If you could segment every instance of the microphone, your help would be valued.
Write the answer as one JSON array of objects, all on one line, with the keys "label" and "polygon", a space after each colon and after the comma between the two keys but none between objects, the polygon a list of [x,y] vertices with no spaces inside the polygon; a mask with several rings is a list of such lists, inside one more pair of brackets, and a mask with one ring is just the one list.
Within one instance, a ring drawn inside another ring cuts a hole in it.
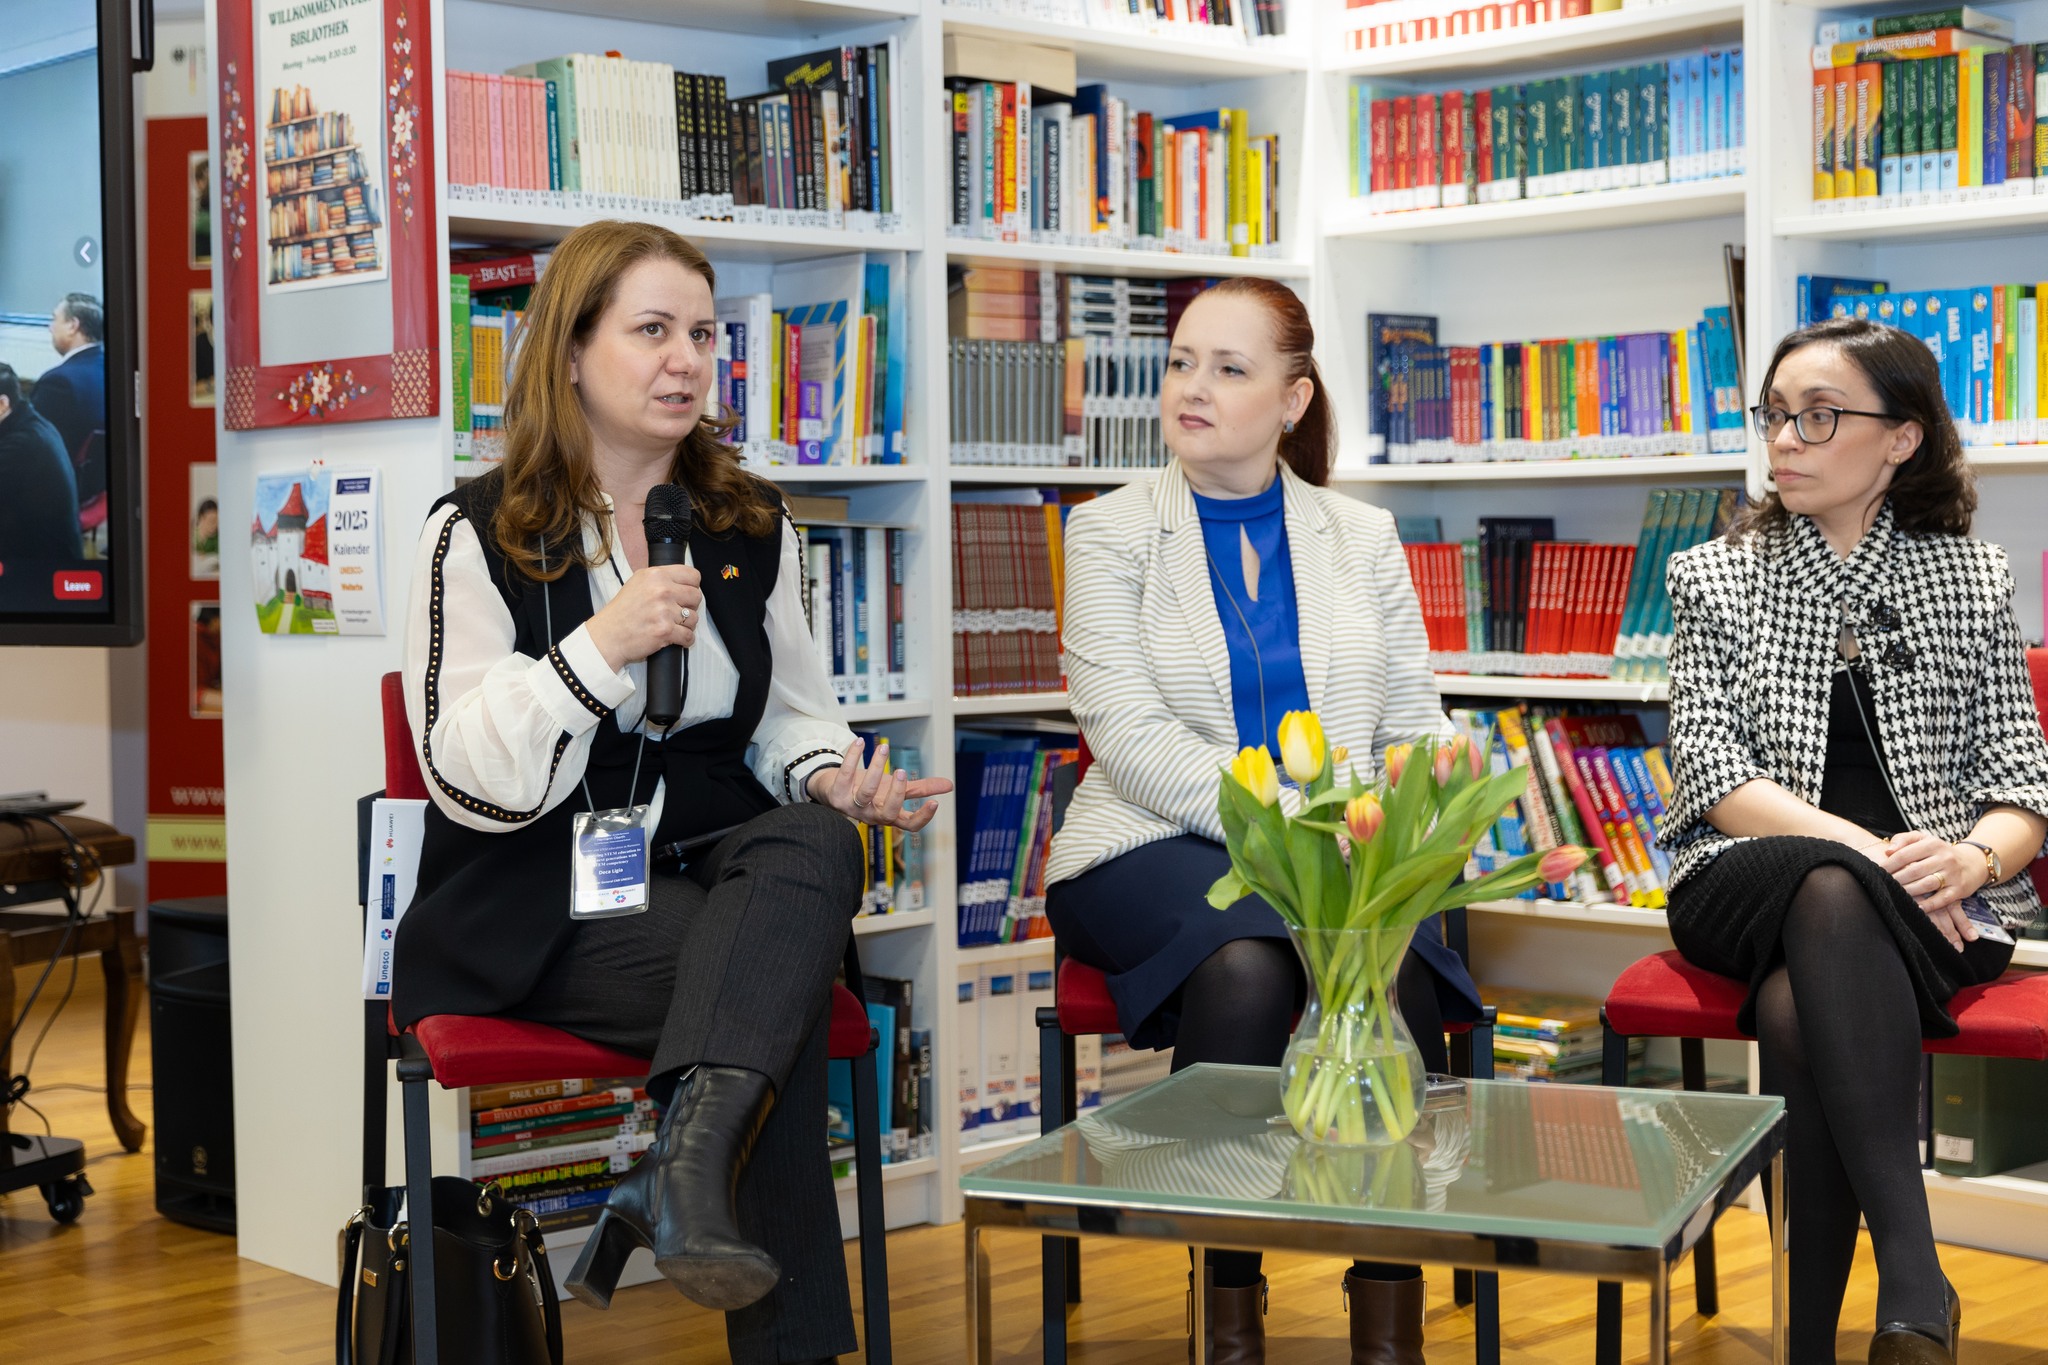
[{"label": "microphone", "polygon": [[[650,489],[645,503],[643,524],[650,566],[683,564],[694,512],[688,489],[678,484],[661,484]],[[678,722],[687,685],[688,655],[679,645],[664,646],[648,659],[646,676],[647,694],[645,717],[649,724],[666,730]]]}]

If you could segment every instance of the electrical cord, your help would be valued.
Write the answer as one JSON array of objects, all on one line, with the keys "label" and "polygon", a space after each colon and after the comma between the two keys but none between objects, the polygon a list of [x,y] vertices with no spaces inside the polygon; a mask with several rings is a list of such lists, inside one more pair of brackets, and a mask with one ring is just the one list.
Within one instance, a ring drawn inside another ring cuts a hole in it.
[{"label": "electrical cord", "polygon": [[[95,852],[81,842],[69,829],[51,816],[12,811],[0,812],[7,819],[24,825],[38,820],[58,832],[70,849],[62,880],[68,893],[64,898],[67,922],[65,932],[0,1046],[0,1053],[8,1052],[26,1024],[30,1014],[57,963],[69,953],[72,967],[63,993],[38,1034],[20,1071],[6,1078],[0,1097],[9,1111],[19,1105],[35,1114],[43,1123],[47,1135],[51,1131],[47,1117],[25,1099],[31,1088],[30,1075],[41,1046],[72,996],[77,981],[78,965],[76,954],[71,952],[81,928],[98,911],[105,892],[104,869]],[[88,884],[93,886],[91,905],[81,910],[82,893]]]}]

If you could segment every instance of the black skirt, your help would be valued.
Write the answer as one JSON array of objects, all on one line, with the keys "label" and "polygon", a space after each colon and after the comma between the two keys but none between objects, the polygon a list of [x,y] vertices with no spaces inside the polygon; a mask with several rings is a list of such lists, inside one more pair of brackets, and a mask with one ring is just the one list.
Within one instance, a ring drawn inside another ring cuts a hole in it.
[{"label": "black skirt", "polygon": [[1802,836],[1769,836],[1736,843],[1672,890],[1667,917],[1675,946],[1694,966],[1749,983],[1737,1022],[1744,1032],[1755,1037],[1755,996],[1765,978],[1782,962],[1780,938],[1785,915],[1804,877],[1819,866],[1839,866],[1854,877],[1889,926],[1914,986],[1924,1037],[1952,1038],[1959,1030],[1944,1005],[1961,988],[1998,978],[2011,960],[2013,946],[1979,938],[1957,952],[1902,885],[1873,861],[1838,841]]},{"label": "black skirt", "polygon": [[[1047,915],[1062,950],[1105,973],[1124,1036],[1134,1048],[1155,1049],[1172,1046],[1178,1029],[1178,990],[1196,968],[1226,942],[1248,938],[1288,940],[1285,922],[1263,898],[1248,896],[1220,912],[1206,902],[1207,889],[1230,867],[1225,846],[1191,834],[1143,845],[1047,889]],[[1482,1015],[1479,993],[1459,956],[1445,944],[1438,916],[1420,924],[1408,950],[1431,968],[1442,1017],[1446,1022],[1474,1022]]]}]

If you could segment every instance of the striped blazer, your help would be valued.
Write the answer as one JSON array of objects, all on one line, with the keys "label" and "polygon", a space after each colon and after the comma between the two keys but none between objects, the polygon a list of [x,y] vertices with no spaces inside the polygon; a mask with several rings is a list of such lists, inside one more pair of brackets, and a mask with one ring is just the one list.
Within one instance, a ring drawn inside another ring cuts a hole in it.
[{"label": "striped blazer", "polygon": [[[1050,850],[1046,882],[1059,882],[1148,843],[1190,833],[1222,842],[1216,780],[1238,750],[1227,649],[1191,488],[1175,460],[1151,486],[1132,484],[1075,508],[1064,531],[1066,566],[1062,643],[1071,707],[1096,761],[1082,780]],[[1332,745],[1349,745],[1361,777],[1377,771],[1378,757],[1388,745],[1448,731],[1430,666],[1419,604],[1389,512],[1302,481],[1282,463],[1284,520],[1291,550],[1305,686]]]},{"label": "striped blazer", "polygon": [[[1826,763],[1830,692],[1842,624],[1853,624],[1867,666],[1877,728],[1901,813],[1911,826],[1952,841],[1966,836],[1986,806],[2006,803],[2048,816],[2048,748],[2035,707],[2012,603],[2014,584],[2003,549],[1964,536],[1899,532],[1888,499],[1872,528],[1846,559],[1837,556],[1808,517],[1793,517],[1782,530],[1711,541],[1672,557],[1666,573],[1675,631],[1671,654],[1670,751],[1675,788],[1660,837],[1674,858],[1672,883],[1681,883],[1738,841],[1710,825],[1705,814],[1738,786],[1756,777],[1773,780],[1810,805],[1819,802]],[[2040,905],[2023,867],[1982,895],[2009,928],[2031,921]]]}]

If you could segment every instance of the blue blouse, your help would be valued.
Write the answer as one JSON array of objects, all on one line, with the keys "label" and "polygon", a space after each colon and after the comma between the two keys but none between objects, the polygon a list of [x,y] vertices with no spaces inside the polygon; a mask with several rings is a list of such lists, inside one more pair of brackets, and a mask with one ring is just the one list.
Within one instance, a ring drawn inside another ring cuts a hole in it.
[{"label": "blue blouse", "polygon": [[[1277,727],[1286,711],[1311,709],[1299,647],[1299,624],[1292,564],[1284,517],[1283,481],[1277,476],[1265,491],[1248,498],[1224,499],[1194,494],[1210,565],[1210,581],[1229,653],[1233,708],[1240,747],[1267,746],[1278,759]],[[1244,544],[1247,538],[1257,561],[1255,585],[1247,583]]]}]

